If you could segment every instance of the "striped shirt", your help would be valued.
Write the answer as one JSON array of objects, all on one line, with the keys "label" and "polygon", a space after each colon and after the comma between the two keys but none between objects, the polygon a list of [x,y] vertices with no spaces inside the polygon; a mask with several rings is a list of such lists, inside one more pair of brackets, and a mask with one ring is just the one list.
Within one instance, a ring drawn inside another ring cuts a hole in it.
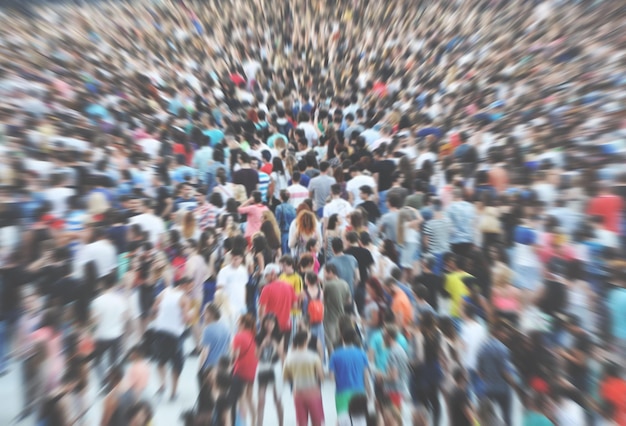
[{"label": "striped shirt", "polygon": [[258,171],[258,189],[261,193],[263,202],[267,202],[268,200],[268,193],[270,181],[270,177],[267,173],[260,171]]},{"label": "striped shirt", "polygon": [[217,228],[217,220],[222,210],[213,205],[209,203],[204,204],[195,209],[194,213],[198,223],[198,227],[203,231],[208,228]]},{"label": "striped shirt", "polygon": [[297,209],[297,208],[305,199],[309,198],[309,192],[307,188],[299,184],[293,184],[286,189],[290,194],[289,202]]},{"label": "striped shirt", "polygon": [[431,219],[425,223],[423,233],[427,237],[428,245],[428,252],[431,254],[438,254],[448,252],[450,249],[449,243],[452,224],[450,220],[446,217],[439,219]]}]

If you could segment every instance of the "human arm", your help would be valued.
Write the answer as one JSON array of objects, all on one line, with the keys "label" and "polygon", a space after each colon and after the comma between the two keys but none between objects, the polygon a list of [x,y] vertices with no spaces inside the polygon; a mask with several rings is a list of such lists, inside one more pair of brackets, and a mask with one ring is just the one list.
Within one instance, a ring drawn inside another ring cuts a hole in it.
[{"label": "human arm", "polygon": [[105,399],[103,405],[103,409],[101,418],[100,422],[100,426],[108,426],[114,413],[116,409],[118,404],[113,394],[109,394]]}]

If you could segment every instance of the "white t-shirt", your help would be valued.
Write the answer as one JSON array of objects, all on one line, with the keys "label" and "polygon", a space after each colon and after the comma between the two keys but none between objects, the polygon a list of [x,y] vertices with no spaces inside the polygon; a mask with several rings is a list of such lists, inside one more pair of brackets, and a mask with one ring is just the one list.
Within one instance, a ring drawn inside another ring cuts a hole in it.
[{"label": "white t-shirt", "polygon": [[318,134],[314,126],[310,123],[306,122],[301,122],[303,123],[298,124],[297,128],[299,129],[303,129],[304,130],[305,136],[308,142],[309,147],[312,147],[314,144],[318,139]]},{"label": "white t-shirt", "polygon": [[46,189],[44,195],[46,200],[50,202],[52,207],[52,214],[57,217],[63,217],[68,209],[68,198],[75,194],[75,190],[70,188],[62,187],[55,187]]},{"label": "white t-shirt", "polygon": [[115,247],[109,240],[103,239],[81,247],[77,253],[75,263],[75,274],[77,278],[83,278],[84,270],[85,265],[92,261],[95,263],[96,271],[98,278],[104,277],[116,269],[117,265],[117,252]]},{"label": "white t-shirt", "polygon": [[353,195],[353,206],[357,206],[364,201],[360,198],[360,187],[365,185],[370,187],[374,190],[377,188],[376,183],[373,177],[365,175],[358,175],[349,180],[346,186],[346,190]]},{"label": "white t-shirt", "polygon": [[166,232],[165,224],[161,218],[153,214],[145,213],[132,217],[129,222],[130,225],[137,224],[141,226],[142,230],[148,232],[150,240],[155,247],[158,243],[158,242],[161,235]]},{"label": "white t-shirt", "polygon": [[335,198],[323,207],[323,217],[327,218],[335,214],[336,214],[344,219],[353,211],[351,204],[347,201],[341,198]]},{"label": "white t-shirt", "polygon": [[575,402],[569,399],[566,399],[560,403],[556,409],[557,424],[561,425],[576,426],[583,426],[586,424],[585,417],[585,413],[582,407]]},{"label": "white t-shirt", "polygon": [[154,158],[158,157],[161,146],[161,142],[155,139],[148,138],[146,139],[142,139],[137,142],[141,147],[144,153],[148,155],[150,158]]},{"label": "white t-shirt", "polygon": [[91,306],[92,316],[96,325],[94,335],[94,340],[112,340],[121,337],[124,333],[124,327],[129,315],[129,307],[126,299],[122,296],[113,292],[105,292],[92,301]]},{"label": "white t-shirt", "polygon": [[246,312],[246,287],[249,277],[245,266],[241,265],[237,268],[233,268],[231,265],[227,265],[218,273],[216,285],[219,290],[221,288],[229,301],[232,309],[234,313],[239,314]]},{"label": "white t-shirt", "polygon": [[483,343],[486,339],[488,335],[485,327],[476,321],[466,321],[463,325],[461,331],[461,337],[464,344],[464,355],[463,357],[464,365],[467,369],[471,369],[475,370],[477,367],[477,359],[478,353]]}]

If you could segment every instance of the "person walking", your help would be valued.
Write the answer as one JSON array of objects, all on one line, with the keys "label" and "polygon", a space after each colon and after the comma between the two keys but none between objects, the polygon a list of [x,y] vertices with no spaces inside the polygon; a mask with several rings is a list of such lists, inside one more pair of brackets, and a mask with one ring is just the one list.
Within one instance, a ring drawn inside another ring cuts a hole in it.
[{"label": "person walking", "polygon": [[307,331],[300,331],[295,335],[292,349],[287,356],[283,370],[283,379],[292,386],[296,415],[296,422],[297,426],[307,426],[310,418],[312,426],[321,426],[324,422],[324,412],[322,400],[321,386],[324,376],[321,359],[316,352],[308,350],[307,346],[309,337]]},{"label": "person walking", "polygon": [[370,384],[370,374],[368,358],[364,350],[358,347],[358,337],[356,332],[353,328],[346,331],[342,334],[342,346],[336,349],[330,358],[329,369],[336,386],[335,395],[336,410],[338,418],[344,416],[348,413],[351,400],[355,396],[361,394],[366,394],[371,397],[373,393]]},{"label": "person walking", "polygon": [[172,364],[172,373],[171,377],[172,383],[170,400],[176,400],[178,380],[184,364],[183,351],[183,335],[193,317],[191,306],[191,300],[189,294],[193,290],[192,280],[187,277],[182,277],[174,283],[174,287],[168,287],[160,294],[155,303],[154,308],[156,315],[152,325],[154,332],[154,346],[155,356],[157,360],[160,379],[159,395],[165,391],[166,371],[167,362]]}]

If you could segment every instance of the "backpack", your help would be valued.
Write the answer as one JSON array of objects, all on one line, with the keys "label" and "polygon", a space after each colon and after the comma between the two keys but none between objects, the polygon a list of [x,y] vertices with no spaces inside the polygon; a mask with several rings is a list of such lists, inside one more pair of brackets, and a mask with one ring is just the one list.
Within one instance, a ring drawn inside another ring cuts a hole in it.
[{"label": "backpack", "polygon": [[307,309],[307,313],[310,324],[319,324],[323,322],[324,314],[324,306],[321,295],[321,288],[318,287],[319,291],[317,299],[312,299],[309,294],[308,289],[304,288],[306,293],[308,301]]}]

